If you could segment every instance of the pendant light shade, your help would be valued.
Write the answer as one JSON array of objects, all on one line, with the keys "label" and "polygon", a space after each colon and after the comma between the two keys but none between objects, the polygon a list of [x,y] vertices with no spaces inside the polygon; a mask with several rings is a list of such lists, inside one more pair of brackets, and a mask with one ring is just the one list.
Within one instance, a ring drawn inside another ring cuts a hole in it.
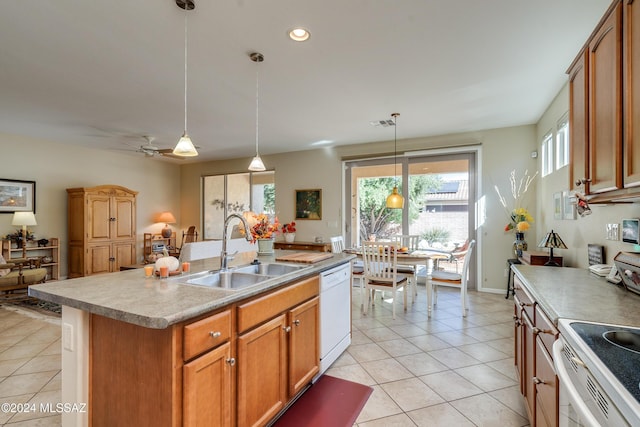
[{"label": "pendant light shade", "polygon": [[386,207],[392,209],[402,209],[404,206],[404,199],[402,195],[398,193],[397,178],[397,125],[396,127],[397,117],[401,114],[397,113],[393,113],[392,116],[394,120],[394,164],[396,185],[394,187],[391,194],[387,197],[386,202]]},{"label": "pendant light shade", "polygon": [[[256,154],[249,165],[248,170],[253,171],[265,171],[266,168],[259,154],[259,86],[258,71],[258,67],[256,67],[256,135],[255,140],[256,150]],[[251,60],[257,64],[264,61],[264,56],[259,53],[251,53],[249,56]]]},{"label": "pendant light shade", "polygon": [[194,157],[199,155],[187,132],[187,11],[195,9],[195,3],[191,0],[176,0],[176,5],[185,10],[185,36],[184,59],[184,132],[172,152],[175,155],[185,157]]}]

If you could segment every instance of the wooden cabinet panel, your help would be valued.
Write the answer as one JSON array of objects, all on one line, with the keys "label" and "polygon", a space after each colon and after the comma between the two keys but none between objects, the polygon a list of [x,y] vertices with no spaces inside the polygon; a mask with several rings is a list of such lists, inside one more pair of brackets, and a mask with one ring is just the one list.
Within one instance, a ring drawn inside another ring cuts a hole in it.
[{"label": "wooden cabinet panel", "polygon": [[526,408],[532,425],[535,425],[535,400],[536,398],[535,385],[533,380],[535,375],[535,348],[536,342],[533,330],[534,326],[532,321],[528,315],[523,311],[522,317],[523,325],[523,340],[522,345],[523,353],[523,372],[522,379]]},{"label": "wooden cabinet panel", "polygon": [[135,199],[130,197],[119,197],[117,196],[113,198],[112,207],[113,215],[111,237],[112,240],[130,240],[135,238],[136,225],[135,212]]},{"label": "wooden cabinet panel", "polygon": [[[536,425],[558,425],[558,394],[557,379],[553,364],[553,361],[540,337],[536,340],[535,357],[536,362],[534,383],[537,395],[536,406]],[[540,413],[544,418],[540,419]]]},{"label": "wooden cabinet panel", "polygon": [[87,214],[88,218],[87,219],[90,226],[88,230],[89,234],[87,240],[92,243],[98,241],[111,239],[110,227],[111,225],[110,217],[111,219],[110,198],[111,197],[103,195],[88,195],[87,200],[88,207]]},{"label": "wooden cabinet panel", "polygon": [[538,305],[536,305],[535,316],[535,320],[536,332],[543,345],[546,349],[546,350],[550,355],[552,352],[552,347],[559,335],[559,331],[555,326],[548,318]]},{"label": "wooden cabinet panel", "polygon": [[111,271],[111,245],[107,243],[100,245],[92,245],[87,247],[87,255],[86,257],[89,261],[86,266],[87,270],[82,273],[88,275],[107,273]]},{"label": "wooden cabinet panel", "polygon": [[622,12],[621,5],[617,5],[609,14],[591,40],[588,47],[589,73],[589,135],[590,193],[604,192],[622,188],[622,75],[621,71],[622,51],[621,37],[622,21]]},{"label": "wooden cabinet panel", "polygon": [[231,310],[227,310],[222,312],[189,324],[184,327],[184,339],[183,352],[185,360],[189,360],[194,357],[229,340],[231,336]]},{"label": "wooden cabinet panel", "polygon": [[237,344],[237,425],[242,426],[263,426],[283,408],[287,401],[287,357],[286,314],[282,314],[268,322],[238,337]]},{"label": "wooden cabinet panel", "polygon": [[319,356],[320,352],[319,343],[319,298],[317,297],[295,308],[289,312],[289,324],[291,328],[289,343],[289,396],[293,396],[299,392],[308,384],[319,371]]},{"label": "wooden cabinet panel", "polygon": [[580,183],[585,183],[587,193],[589,187],[588,180],[588,91],[587,51],[583,50],[578,56],[568,71],[569,75],[569,106],[570,156],[571,162],[569,170],[570,188],[575,190],[580,188]]},{"label": "wooden cabinet panel", "polygon": [[218,427],[231,426],[232,398],[232,368],[229,362],[231,358],[231,347],[228,342],[185,365],[184,366],[183,426],[187,427],[196,426],[205,426]]},{"label": "wooden cabinet panel", "polygon": [[624,163],[624,187],[634,187],[640,185],[640,127],[640,81],[640,3],[636,1],[625,1],[623,8],[623,44],[624,48],[623,61],[623,70],[625,105],[624,125],[625,129],[624,151],[623,155]]}]

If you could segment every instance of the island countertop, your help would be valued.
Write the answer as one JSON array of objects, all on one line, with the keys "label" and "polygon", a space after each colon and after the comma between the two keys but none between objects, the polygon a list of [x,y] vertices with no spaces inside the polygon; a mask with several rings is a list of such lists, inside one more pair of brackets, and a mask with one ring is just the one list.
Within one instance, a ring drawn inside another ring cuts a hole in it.
[{"label": "island countertop", "polygon": [[623,286],[611,284],[603,277],[595,276],[586,269],[566,267],[554,267],[519,265],[514,265],[513,270],[517,276],[523,283],[533,298],[556,325],[559,318],[632,326],[640,328],[640,296],[625,290]]},{"label": "island countertop", "polygon": [[[84,277],[29,286],[29,295],[47,301],[145,327],[156,329],[164,329],[171,325],[217,309],[238,301],[251,297],[304,277],[310,276],[350,261],[355,255],[338,253],[325,260],[311,264],[306,268],[266,280],[258,285],[238,290],[232,290],[184,284],[184,277],[174,276],[167,279],[145,278],[143,269],[138,269]],[[274,255],[266,256],[256,256],[256,252],[239,253],[229,267],[250,264],[255,258],[262,262],[275,262],[276,256],[295,252],[276,250]],[[191,262],[191,273],[220,269],[220,257],[213,257]]]}]

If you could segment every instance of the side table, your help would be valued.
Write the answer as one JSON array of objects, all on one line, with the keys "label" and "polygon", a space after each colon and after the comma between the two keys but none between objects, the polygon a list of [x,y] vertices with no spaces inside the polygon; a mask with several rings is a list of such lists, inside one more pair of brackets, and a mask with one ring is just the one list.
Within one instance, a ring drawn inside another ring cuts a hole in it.
[{"label": "side table", "polygon": [[514,277],[514,273],[512,269],[511,268],[512,265],[517,264],[522,264],[522,262],[518,259],[509,259],[507,260],[508,268],[508,276],[507,289],[505,299],[509,299],[509,292],[511,292],[513,296],[514,294],[515,296],[515,290],[513,285]]}]

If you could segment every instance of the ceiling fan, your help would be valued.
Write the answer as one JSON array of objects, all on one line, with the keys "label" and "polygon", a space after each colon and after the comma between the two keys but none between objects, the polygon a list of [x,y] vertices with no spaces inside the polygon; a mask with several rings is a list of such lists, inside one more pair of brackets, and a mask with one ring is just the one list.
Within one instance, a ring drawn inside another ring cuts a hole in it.
[{"label": "ceiling fan", "polygon": [[144,138],[147,142],[147,144],[141,145],[135,151],[145,154],[145,156],[149,157],[153,157],[157,155],[168,157],[181,160],[186,158],[182,156],[173,155],[173,148],[161,149],[156,146],[152,144],[154,137],[148,136],[144,136]]}]

